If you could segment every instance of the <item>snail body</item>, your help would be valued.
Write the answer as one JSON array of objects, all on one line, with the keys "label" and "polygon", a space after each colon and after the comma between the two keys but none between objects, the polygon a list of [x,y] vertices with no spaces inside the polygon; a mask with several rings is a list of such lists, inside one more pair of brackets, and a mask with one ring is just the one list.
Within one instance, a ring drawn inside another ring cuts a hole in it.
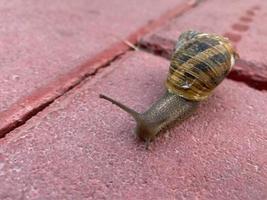
[{"label": "snail body", "polygon": [[228,39],[215,34],[210,34],[194,31],[187,31],[181,34],[175,47],[171,60],[169,71],[166,82],[166,93],[146,111],[143,113],[139,113],[133,110],[119,102],[114,100],[111,98],[101,94],[100,97],[109,101],[116,105],[131,115],[136,120],[137,124],[135,131],[138,137],[145,141],[147,145],[157,136],[159,132],[174,122],[181,122],[193,114],[200,102],[208,98],[211,93],[223,80],[228,74],[233,66],[238,55],[234,50]]}]

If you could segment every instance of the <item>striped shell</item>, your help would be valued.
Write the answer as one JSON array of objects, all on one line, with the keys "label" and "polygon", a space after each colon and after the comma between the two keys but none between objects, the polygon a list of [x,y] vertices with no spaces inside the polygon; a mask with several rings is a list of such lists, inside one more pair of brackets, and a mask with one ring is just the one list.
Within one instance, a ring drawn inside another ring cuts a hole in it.
[{"label": "striped shell", "polygon": [[188,31],[181,34],[175,48],[171,61],[169,72],[166,83],[166,86],[169,91],[185,98],[189,100],[200,101],[206,99],[214,88],[221,82],[230,71],[238,55],[234,50],[228,39],[218,35],[204,33],[193,31]]}]

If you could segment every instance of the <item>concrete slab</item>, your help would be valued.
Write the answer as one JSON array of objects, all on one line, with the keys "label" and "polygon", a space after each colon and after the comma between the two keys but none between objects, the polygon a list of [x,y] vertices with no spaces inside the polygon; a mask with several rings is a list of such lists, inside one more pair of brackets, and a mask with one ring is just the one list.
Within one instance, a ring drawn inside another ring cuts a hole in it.
[{"label": "concrete slab", "polygon": [[0,199],[124,199],[203,199],[222,200],[227,199],[258,200],[267,199],[267,109],[266,105],[267,93],[262,93],[243,84],[227,80],[223,82],[208,101],[203,102],[195,115],[179,126],[169,130],[152,144],[149,151],[145,150],[143,142],[137,140],[133,134],[134,122],[128,115],[110,103],[98,98],[99,92],[112,96],[139,111],[143,111],[164,93],[163,83],[166,77],[169,62],[162,58],[141,52],[131,52],[114,62],[95,77],[59,99],[24,125],[8,134],[0,142]]},{"label": "concrete slab", "polygon": [[229,77],[235,80],[244,82],[258,89],[267,89],[267,64],[266,53],[267,39],[266,35],[267,27],[262,25],[262,22],[267,20],[267,3],[264,1],[244,0],[234,1],[229,0],[223,1],[216,0],[214,1],[205,1],[197,7],[189,12],[185,13],[183,16],[173,20],[166,26],[148,35],[141,40],[141,45],[151,51],[153,51],[166,57],[170,57],[170,55],[178,37],[181,32],[189,29],[193,29],[208,32],[214,32],[224,35],[232,40],[238,50],[241,59],[238,64]]},{"label": "concrete slab", "polygon": [[1,62],[0,67],[1,71],[0,76],[0,136],[4,134],[23,122],[32,115],[40,110],[47,104],[81,81],[84,77],[94,73],[97,68],[113,59],[130,48],[122,40],[127,40],[134,43],[143,35],[154,28],[159,26],[166,21],[194,5],[194,2],[189,3],[183,0],[154,1],[148,0],[143,0],[127,2],[122,0],[113,1],[110,4],[103,0],[96,0],[92,1],[80,0],[74,1],[68,0],[63,3],[59,0],[48,0],[22,2],[18,0],[12,2],[6,1],[0,1],[1,12],[0,25],[0,58]]}]

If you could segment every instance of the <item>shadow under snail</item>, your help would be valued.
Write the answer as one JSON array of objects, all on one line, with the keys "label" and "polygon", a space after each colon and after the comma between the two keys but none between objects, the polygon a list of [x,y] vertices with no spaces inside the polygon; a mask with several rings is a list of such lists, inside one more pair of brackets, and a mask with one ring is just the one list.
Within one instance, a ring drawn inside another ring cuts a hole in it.
[{"label": "shadow under snail", "polygon": [[235,62],[238,56],[233,47],[228,39],[215,34],[211,34],[195,31],[186,31],[181,34],[175,47],[171,60],[169,71],[166,82],[166,93],[146,111],[143,113],[139,113],[117,101],[100,93],[100,98],[107,100],[116,105],[131,115],[135,119],[137,124],[135,130],[136,135],[146,142],[147,149],[149,144],[158,134],[158,133],[171,124],[181,122],[190,116],[196,109],[201,101],[205,100],[210,95],[214,88],[218,86],[229,73]]}]

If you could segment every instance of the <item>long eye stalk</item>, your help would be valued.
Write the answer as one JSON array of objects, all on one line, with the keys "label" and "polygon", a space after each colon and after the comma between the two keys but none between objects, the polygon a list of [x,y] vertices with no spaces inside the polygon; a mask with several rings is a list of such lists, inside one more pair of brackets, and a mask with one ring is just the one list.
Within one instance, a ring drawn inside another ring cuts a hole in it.
[{"label": "long eye stalk", "polygon": [[111,102],[112,103],[119,107],[123,110],[130,114],[131,116],[135,118],[136,121],[140,121],[140,114],[135,111],[127,106],[107,96],[102,94],[100,94],[99,97]]}]

